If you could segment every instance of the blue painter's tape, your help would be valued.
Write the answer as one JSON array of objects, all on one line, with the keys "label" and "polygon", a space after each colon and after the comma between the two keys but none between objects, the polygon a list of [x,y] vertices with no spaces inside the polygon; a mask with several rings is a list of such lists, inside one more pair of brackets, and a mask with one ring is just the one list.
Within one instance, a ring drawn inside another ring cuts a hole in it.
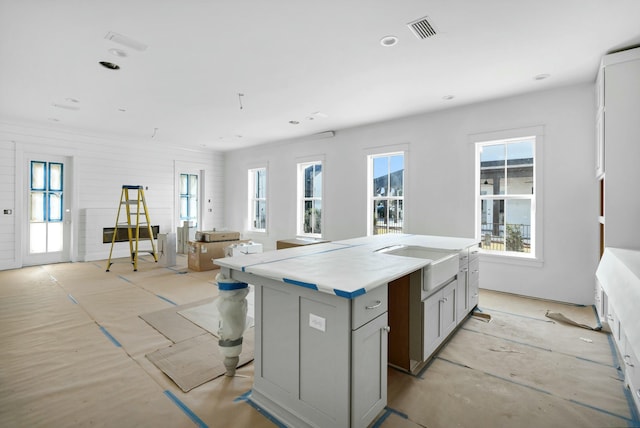
[{"label": "blue painter's tape", "polygon": [[405,414],[394,409],[385,406],[385,410],[383,414],[372,426],[372,428],[379,428],[382,424],[391,414],[395,414],[403,418],[408,420],[408,415]]},{"label": "blue painter's tape", "polygon": [[250,405],[269,420],[270,421],[279,428],[287,428],[287,426],[282,423],[276,418],[271,414],[251,400],[252,399],[248,399],[246,402]]},{"label": "blue painter's tape", "polygon": [[[596,407],[592,405],[580,402],[573,399],[568,399],[567,401],[596,411],[605,414],[619,418],[625,420],[626,422],[630,422],[633,420],[625,416],[621,415],[620,415],[604,409]],[[634,424],[630,426],[638,426]],[[624,389],[627,390],[627,388]]]},{"label": "blue painter's tape", "polygon": [[156,297],[160,298],[160,299],[165,301],[175,306],[177,306],[177,304],[169,299],[166,298],[160,295],[157,295],[156,293]]},{"label": "blue painter's tape", "polygon": [[68,294],[68,298],[75,304],[78,304],[77,300],[70,294]]},{"label": "blue painter's tape", "polygon": [[293,280],[294,279],[283,278],[283,281],[286,283],[303,287],[308,288],[314,290],[318,290],[318,286],[314,284],[301,281]]},{"label": "blue painter's tape", "polygon": [[335,289],[334,288],[334,292],[337,296],[346,298],[351,299],[353,299],[357,297],[366,293],[366,290],[363,288],[350,292],[348,292],[343,290]]},{"label": "blue painter's tape", "polygon": [[247,401],[249,398],[251,394],[252,390],[250,390],[245,393],[234,399],[234,402],[245,401]]},{"label": "blue painter's tape", "polygon": [[249,284],[242,282],[218,282],[218,286],[220,290],[233,290],[247,288]]},{"label": "blue painter's tape", "polygon": [[180,400],[169,390],[164,390],[164,394],[185,413],[198,427],[204,428],[208,428],[207,424],[203,421],[188,407]]},{"label": "blue painter's tape", "polygon": [[121,344],[106,330],[103,326],[99,326],[100,329],[105,336],[117,347],[121,347]]},{"label": "blue painter's tape", "polygon": [[132,284],[134,283],[125,277],[121,275],[118,275],[119,278],[131,284]]}]

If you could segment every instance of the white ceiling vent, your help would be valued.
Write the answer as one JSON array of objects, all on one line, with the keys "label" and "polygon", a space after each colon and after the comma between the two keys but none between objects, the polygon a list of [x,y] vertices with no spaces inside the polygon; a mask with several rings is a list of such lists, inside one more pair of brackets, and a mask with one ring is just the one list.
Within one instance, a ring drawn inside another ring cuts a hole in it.
[{"label": "white ceiling vent", "polygon": [[419,39],[424,39],[429,38],[436,35],[436,31],[432,25],[428,20],[428,17],[424,17],[419,19],[408,24],[407,25],[416,36]]}]

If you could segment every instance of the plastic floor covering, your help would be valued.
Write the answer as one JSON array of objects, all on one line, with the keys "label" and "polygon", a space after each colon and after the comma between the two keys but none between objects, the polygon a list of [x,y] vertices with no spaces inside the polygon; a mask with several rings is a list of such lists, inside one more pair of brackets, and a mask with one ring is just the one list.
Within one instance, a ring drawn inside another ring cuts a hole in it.
[{"label": "plastic floor covering", "polygon": [[[240,368],[234,378],[222,376],[185,393],[144,356],[174,343],[143,320],[140,315],[214,298],[218,293],[214,281],[216,271],[194,272],[186,268],[186,257],[178,255],[178,267],[164,268],[144,258],[135,273],[127,260],[119,260],[105,273],[106,262],[69,263],[0,271],[0,427],[270,427],[283,425],[251,403],[253,363]],[[548,318],[547,311],[559,313],[581,324],[598,325],[593,308],[568,305],[482,290],[479,307],[492,321],[474,317],[465,321],[451,339],[419,374],[413,375],[389,368],[388,407],[371,425],[375,427],[640,427],[637,413],[622,380],[619,359],[609,333],[584,329]]]}]

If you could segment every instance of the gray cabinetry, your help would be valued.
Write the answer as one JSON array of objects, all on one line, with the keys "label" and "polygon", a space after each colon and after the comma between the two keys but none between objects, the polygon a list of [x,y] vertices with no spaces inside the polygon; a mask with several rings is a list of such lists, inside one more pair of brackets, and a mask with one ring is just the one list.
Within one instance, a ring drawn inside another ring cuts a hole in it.
[{"label": "gray cabinetry", "polygon": [[441,289],[426,299],[423,303],[424,312],[423,313],[423,330],[424,334],[423,353],[423,360],[427,360],[431,355],[454,329],[457,323],[456,310],[456,295],[457,281],[454,279]]},{"label": "gray cabinetry", "polygon": [[255,403],[271,412],[279,420],[292,427],[366,427],[386,405],[387,393],[387,286],[383,285],[354,299],[350,299],[243,273],[233,272],[234,278],[255,285],[256,349],[255,361],[254,386],[251,398]]},{"label": "gray cabinetry", "polygon": [[479,292],[479,259],[478,255],[479,251],[477,246],[473,246],[468,249],[462,250],[459,255],[459,270],[457,280],[457,284],[456,309],[458,322],[462,321],[474,307],[478,304]]}]

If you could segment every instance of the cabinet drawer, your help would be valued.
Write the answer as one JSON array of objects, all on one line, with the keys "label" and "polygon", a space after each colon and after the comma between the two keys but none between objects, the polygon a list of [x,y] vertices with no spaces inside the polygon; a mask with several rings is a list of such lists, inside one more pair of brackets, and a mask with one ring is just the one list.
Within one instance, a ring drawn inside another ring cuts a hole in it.
[{"label": "cabinet drawer", "polygon": [[475,246],[469,247],[468,251],[469,255],[469,261],[470,263],[479,258],[479,246],[477,245],[473,245]]},{"label": "cabinet drawer", "polygon": [[474,285],[479,282],[479,259],[476,258],[476,259],[471,262],[469,266],[469,283]]},{"label": "cabinet drawer", "polygon": [[459,263],[460,269],[465,268],[468,266],[469,258],[469,254],[468,249],[465,249],[459,252]]},{"label": "cabinet drawer", "polygon": [[352,329],[354,330],[380,315],[388,311],[388,301],[387,292],[388,286],[384,285],[357,297],[352,300]]}]

